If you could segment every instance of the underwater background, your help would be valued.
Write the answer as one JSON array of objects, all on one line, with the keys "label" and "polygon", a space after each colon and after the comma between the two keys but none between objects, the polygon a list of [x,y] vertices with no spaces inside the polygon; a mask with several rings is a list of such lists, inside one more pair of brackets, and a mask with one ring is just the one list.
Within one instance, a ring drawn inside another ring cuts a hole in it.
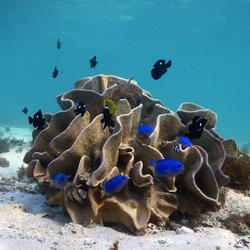
[{"label": "underwater background", "polygon": [[[160,99],[171,110],[176,111],[182,102],[192,102],[214,111],[218,116],[216,131],[223,137],[236,139],[238,143],[250,143],[250,4],[250,0],[104,0],[21,0],[0,0],[0,82],[1,86],[0,111],[0,126],[30,127],[27,116],[31,116],[41,108],[43,113],[54,113],[60,110],[59,106],[56,101],[56,96],[74,88],[74,83],[81,78],[100,74],[113,75],[126,78],[134,78],[142,88],[150,92],[154,98]],[[164,76],[158,80],[153,79],[150,72],[154,63],[159,59],[172,60],[172,65]],[[90,68],[89,60],[96,55],[98,63],[96,68]],[[59,71],[57,78],[52,78],[52,73],[56,65]],[[56,44],[58,37],[62,43],[61,49],[57,49]],[[21,110],[26,106],[29,111],[26,115]]]}]

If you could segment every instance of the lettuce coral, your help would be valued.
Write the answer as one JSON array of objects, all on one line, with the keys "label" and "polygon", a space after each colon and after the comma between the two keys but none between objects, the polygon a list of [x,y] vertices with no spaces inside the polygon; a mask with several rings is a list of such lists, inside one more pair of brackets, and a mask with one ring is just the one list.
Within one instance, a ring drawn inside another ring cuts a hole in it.
[{"label": "lettuce coral", "polygon": [[[132,232],[143,229],[149,222],[164,223],[173,212],[178,210],[185,213],[198,214],[211,207],[219,207],[220,187],[228,183],[229,179],[221,170],[223,163],[231,151],[223,145],[223,140],[214,131],[217,115],[211,111],[191,103],[182,104],[176,114],[165,107],[161,101],[155,99],[146,91],[140,88],[134,80],[128,80],[113,76],[100,75],[93,77],[83,78],[75,83],[75,89],[58,96],[57,101],[63,110],[53,115],[45,116],[48,125],[43,131],[33,131],[33,146],[24,158],[24,162],[28,164],[26,171],[28,177],[36,179],[42,191],[50,202],[64,206],[67,210],[73,222],[80,223],[91,221],[98,223],[111,222],[120,223],[124,225]],[[192,119],[197,114],[207,119],[208,122],[201,138],[192,140],[193,146],[175,151],[174,147],[178,142],[178,136],[185,134]],[[184,172],[175,177],[156,178],[149,165],[150,160],[157,161],[165,158],[172,158],[182,162],[185,166]],[[104,99],[112,99],[116,104],[116,113],[114,114],[115,126],[111,134],[108,128],[103,130],[103,108]],[[106,195],[104,191],[104,185],[110,178],[123,174],[129,178],[124,188],[111,196]],[[62,190],[53,188],[50,177],[58,172],[62,172],[68,176],[68,181]],[[138,127],[142,124],[146,124],[156,128],[150,136],[138,135]],[[88,108],[84,116],[76,116],[74,112],[76,102],[84,102]]]}]

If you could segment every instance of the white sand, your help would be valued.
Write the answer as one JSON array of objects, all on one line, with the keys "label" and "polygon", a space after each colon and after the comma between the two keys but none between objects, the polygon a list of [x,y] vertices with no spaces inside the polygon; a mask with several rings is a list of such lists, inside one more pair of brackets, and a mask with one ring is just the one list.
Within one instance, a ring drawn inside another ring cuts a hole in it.
[{"label": "white sand", "polygon": [[[152,229],[148,229],[147,235],[141,236],[136,236],[132,235],[118,227],[113,228],[100,226],[86,227],[76,224],[72,224],[62,208],[55,206],[51,206],[42,195],[36,194],[35,183],[27,183],[27,179],[20,183],[13,177],[9,180],[5,178],[12,176],[21,165],[25,150],[21,153],[15,153],[15,148],[8,153],[3,154],[10,162],[10,167],[6,168],[0,168],[0,250],[55,249],[65,250],[72,249],[110,249],[115,241],[119,241],[118,249],[122,250],[137,249],[190,249],[194,250],[211,249],[249,249],[250,235],[239,236],[226,229],[222,228],[223,226],[222,220],[226,220],[231,214],[243,214],[250,211],[250,197],[232,190],[228,189],[226,203],[223,209],[218,212],[203,216],[211,219],[208,224],[211,222],[211,227],[204,227],[200,226],[193,229],[183,227],[176,230],[163,230],[151,225]],[[29,129],[24,130],[18,130],[19,138],[25,138],[27,142],[31,140],[31,133]],[[26,190],[26,192],[22,192],[18,190]],[[12,131],[13,135],[17,132]]]}]

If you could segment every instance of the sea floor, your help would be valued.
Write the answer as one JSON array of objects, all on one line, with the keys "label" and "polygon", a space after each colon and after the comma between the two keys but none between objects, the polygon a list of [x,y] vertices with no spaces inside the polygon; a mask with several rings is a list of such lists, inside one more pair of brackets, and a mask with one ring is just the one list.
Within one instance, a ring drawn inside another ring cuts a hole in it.
[{"label": "sea floor", "polygon": [[0,167],[0,250],[49,249],[122,249],[185,249],[250,249],[250,229],[246,222],[247,219],[249,224],[250,198],[248,193],[232,189],[228,187],[224,188],[226,195],[226,200],[223,208],[216,212],[212,212],[198,216],[173,216],[173,222],[168,227],[162,227],[150,224],[142,235],[135,236],[130,234],[126,229],[121,226],[115,225],[101,226],[93,225],[83,225],[73,224],[65,211],[62,207],[52,205],[46,201],[44,197],[40,194],[36,182],[23,176],[23,172],[26,165],[22,163],[23,156],[30,146],[31,136],[31,129],[12,128],[5,130],[5,128],[0,128],[0,138],[17,139],[16,143],[11,144],[9,152],[4,153],[0,153],[0,157],[5,157],[9,163],[9,167]]}]

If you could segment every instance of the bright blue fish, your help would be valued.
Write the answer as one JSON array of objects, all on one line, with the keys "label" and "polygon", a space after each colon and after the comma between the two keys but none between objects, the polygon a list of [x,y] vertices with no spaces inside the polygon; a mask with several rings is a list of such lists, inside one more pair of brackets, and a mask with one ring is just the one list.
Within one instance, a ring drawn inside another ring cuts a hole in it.
[{"label": "bright blue fish", "polygon": [[119,176],[116,176],[112,178],[108,181],[106,182],[105,187],[105,192],[109,195],[113,195],[113,193],[118,192],[122,189],[127,182],[128,179],[127,176],[123,175]]},{"label": "bright blue fish", "polygon": [[150,160],[150,165],[155,166],[155,173],[157,177],[173,177],[181,173],[184,169],[184,164],[174,159],[161,159],[163,160],[159,160],[156,164],[154,161]]},{"label": "bright blue fish", "polygon": [[66,183],[68,179],[68,176],[63,173],[59,173],[55,174],[50,177],[52,181],[52,185],[53,187],[58,189],[62,189]]},{"label": "bright blue fish", "polygon": [[189,147],[193,145],[190,140],[186,137],[182,136],[180,136],[178,140],[180,144],[182,144],[184,146]]},{"label": "bright blue fish", "polygon": [[148,125],[142,125],[138,127],[138,133],[142,135],[146,135],[151,134],[154,130],[154,128]]}]

